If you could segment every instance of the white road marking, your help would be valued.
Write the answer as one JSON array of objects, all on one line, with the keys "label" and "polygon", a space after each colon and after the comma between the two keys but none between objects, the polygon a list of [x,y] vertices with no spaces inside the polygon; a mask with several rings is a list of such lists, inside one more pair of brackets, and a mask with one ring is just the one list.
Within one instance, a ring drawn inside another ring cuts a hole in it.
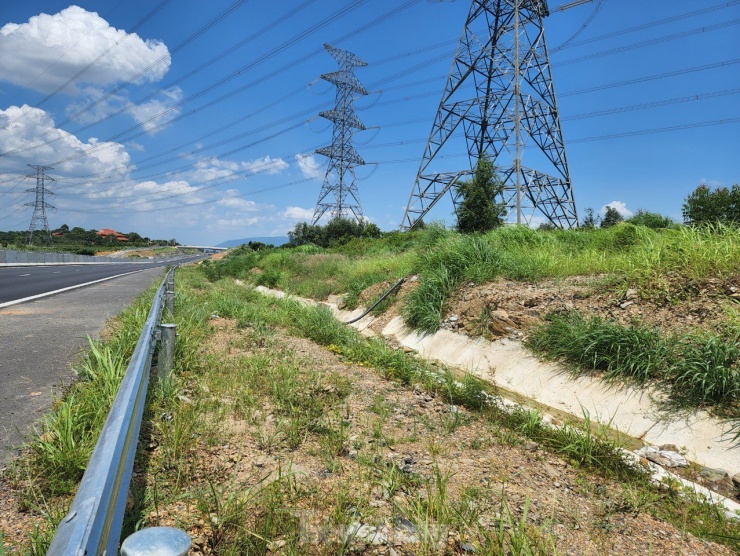
[{"label": "white road marking", "polygon": [[28,274],[22,274],[18,276],[20,277],[30,276],[30,273],[26,273]]},{"label": "white road marking", "polygon": [[59,293],[106,281],[119,277],[135,273],[142,272],[147,269],[141,269],[120,274],[100,279],[85,283],[63,288],[57,290],[23,298],[3,303],[0,303],[0,308],[3,308],[17,304],[45,297]]}]

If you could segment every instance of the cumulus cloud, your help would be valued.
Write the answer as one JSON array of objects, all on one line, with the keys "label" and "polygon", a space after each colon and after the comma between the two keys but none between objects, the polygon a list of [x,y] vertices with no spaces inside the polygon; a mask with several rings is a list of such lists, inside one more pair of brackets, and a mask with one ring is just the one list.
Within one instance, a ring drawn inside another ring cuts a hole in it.
[{"label": "cumulus cloud", "polygon": [[314,209],[309,209],[300,207],[292,206],[288,206],[283,212],[283,217],[293,220],[300,221],[304,221],[311,222],[313,218]]},{"label": "cumulus cloud", "polygon": [[80,83],[104,85],[122,81],[143,71],[137,82],[160,80],[168,71],[171,61],[168,49],[164,43],[154,40],[145,40],[134,33],[130,34],[112,27],[96,13],[73,5],[53,15],[41,14],[30,18],[28,22],[23,24],[9,23],[0,28],[0,51],[14,54],[0,57],[0,80],[44,92],[51,92],[74,78],[65,92],[69,94],[76,94]]},{"label": "cumulus cloud", "polygon": [[270,175],[280,173],[289,166],[282,158],[271,158],[270,155],[249,161],[232,161],[222,160],[215,157],[205,158],[197,162],[194,170],[190,175],[193,181],[202,182],[208,182],[218,180],[223,180],[225,181],[242,179],[250,174],[265,173]]},{"label": "cumulus cloud", "polygon": [[58,211],[50,217],[52,227],[62,223],[89,228],[111,227],[126,232],[133,230],[147,236],[198,243],[214,244],[230,238],[282,234],[298,221],[311,221],[312,209],[293,206],[285,208],[257,202],[243,197],[244,191],[236,186],[213,188],[231,180],[248,180],[260,172],[275,173],[283,171],[289,166],[284,160],[268,156],[242,161],[231,161],[209,158],[199,161],[193,169],[160,179],[136,179],[127,146],[116,143],[103,143],[93,138],[84,142],[74,135],[55,127],[55,122],[43,109],[13,106],[0,112],[0,193],[7,205],[0,210],[0,219],[12,215],[20,221],[30,218],[30,210],[22,205],[31,199],[24,191],[31,183],[23,177],[30,171],[26,163],[56,165],[48,174],[57,180],[50,188],[58,195],[52,200]]},{"label": "cumulus cloud", "polygon": [[127,111],[129,112],[137,123],[141,124],[146,131],[152,134],[162,129],[180,113],[179,108],[172,108],[183,99],[183,91],[178,87],[174,87],[169,90],[163,92],[160,98],[156,98],[144,103],[135,105],[131,104]]},{"label": "cumulus cloud", "polygon": [[320,164],[316,160],[312,154],[297,154],[295,157],[304,178],[313,179],[322,179],[324,174]]},{"label": "cumulus cloud", "polygon": [[0,171],[22,169],[28,164],[56,164],[55,173],[69,175],[103,174],[120,171],[128,166],[130,157],[124,146],[114,142],[101,142],[93,137],[87,142],[83,142],[74,135],[55,127],[54,120],[43,110],[25,105],[21,107],[12,106],[0,112]]},{"label": "cumulus cloud", "polygon": [[633,212],[627,208],[625,203],[621,201],[613,201],[606,204],[599,210],[599,214],[603,216],[606,212],[607,207],[610,207],[618,211],[624,218],[628,218],[633,216]]}]

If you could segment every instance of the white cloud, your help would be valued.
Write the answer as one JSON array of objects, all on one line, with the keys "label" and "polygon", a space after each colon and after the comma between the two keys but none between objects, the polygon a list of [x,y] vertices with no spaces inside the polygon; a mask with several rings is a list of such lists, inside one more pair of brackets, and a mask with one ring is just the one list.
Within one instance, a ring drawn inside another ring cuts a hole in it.
[{"label": "white cloud", "polygon": [[[51,202],[59,209],[50,216],[50,226],[65,224],[87,228],[111,227],[125,232],[136,231],[145,236],[168,239],[173,237],[185,242],[215,244],[226,239],[270,235],[282,235],[298,221],[310,221],[313,215],[312,208],[276,206],[241,197],[241,187],[210,187],[234,179],[253,179],[257,172],[271,173],[282,172],[289,166],[284,160],[267,156],[245,161],[231,161],[209,158],[198,161],[192,170],[157,181],[133,179],[131,173],[134,169],[126,146],[116,143],[103,143],[94,138],[86,141],[56,127],[52,118],[43,109],[13,106],[0,112],[0,194],[8,205],[0,213],[6,224],[30,218],[30,210],[23,206],[31,198],[23,191],[33,184],[23,177],[31,171],[25,164],[51,164],[62,160],[48,173],[58,181],[48,186],[58,195]],[[214,177],[215,183],[206,182]]]},{"label": "white cloud", "polygon": [[297,154],[295,157],[299,167],[304,177],[310,179],[322,179],[324,175],[323,169],[312,154]]},{"label": "white cloud", "polygon": [[0,112],[0,171],[5,170],[17,171],[18,167],[23,168],[28,164],[51,164],[60,161],[55,168],[55,173],[66,175],[82,175],[118,172],[126,168],[130,161],[130,156],[122,144],[111,142],[101,142],[93,137],[86,143],[66,131],[56,128],[53,119],[43,110],[25,105],[21,107],[12,106]]},{"label": "white cloud", "polygon": [[218,180],[224,181],[244,179],[247,175],[252,174],[265,173],[270,175],[279,173],[288,167],[288,163],[280,158],[273,158],[268,155],[264,157],[248,161],[234,161],[222,160],[215,157],[204,158],[195,163],[194,170],[189,174],[189,178],[196,182],[212,182]]},{"label": "white cloud", "polygon": [[113,28],[95,12],[89,12],[78,6],[73,5],[54,15],[42,14],[30,18],[28,22],[22,24],[8,23],[0,29],[0,52],[13,54],[0,57],[0,79],[43,92],[51,92],[65,83],[79,72],[85,70],[64,92],[77,94],[79,83],[105,85],[128,79],[153,64],[136,82],[156,81],[162,78],[168,70],[171,62],[169,51],[163,42],[152,40],[144,40],[137,35]]},{"label": "white cloud", "polygon": [[602,216],[606,213],[607,207],[610,207],[618,211],[624,218],[628,218],[633,216],[633,212],[627,208],[625,203],[621,201],[613,201],[606,204],[599,210],[598,214]]},{"label": "white cloud", "polygon": [[282,215],[286,218],[298,221],[304,221],[311,222],[313,218],[314,209],[308,209],[300,207],[290,206],[283,211]]},{"label": "white cloud", "polygon": [[271,158],[269,155],[250,162],[243,162],[241,167],[254,173],[266,173],[271,175],[280,173],[290,165],[281,158]]},{"label": "white cloud", "polygon": [[178,87],[174,87],[163,92],[161,98],[151,100],[147,102],[135,105],[131,104],[127,110],[132,116],[136,122],[142,125],[143,129],[152,134],[162,129],[177,116],[180,112],[179,108],[172,107],[182,100],[183,94],[182,90]]}]

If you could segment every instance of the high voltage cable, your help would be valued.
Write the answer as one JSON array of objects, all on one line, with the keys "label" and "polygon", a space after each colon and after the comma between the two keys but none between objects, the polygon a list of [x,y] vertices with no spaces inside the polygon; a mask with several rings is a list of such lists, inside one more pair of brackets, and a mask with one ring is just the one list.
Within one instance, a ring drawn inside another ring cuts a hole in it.
[{"label": "high voltage cable", "polygon": [[[388,82],[396,78],[405,76],[410,71],[417,71],[441,60],[444,57],[435,57],[434,59],[418,64],[405,72],[391,76],[378,82],[375,86]],[[105,142],[114,141],[132,130],[145,125],[155,120],[160,118],[168,112],[175,109],[178,106],[194,98],[192,97],[178,104],[178,105],[156,115],[151,118],[150,119],[124,131],[109,139]],[[81,153],[74,155],[54,164],[59,164],[92,153],[106,145],[100,144],[93,149],[89,149]],[[193,114],[210,106],[210,104],[199,109],[177,117],[173,120],[169,120],[160,126],[155,126],[155,130],[158,127],[163,127],[167,125],[171,125],[173,122]],[[32,150],[50,143],[45,143],[31,147]],[[236,94],[236,91],[229,95],[221,98],[219,101]],[[129,140],[142,135],[146,132],[140,133],[135,136],[127,139]],[[20,151],[18,150],[12,151],[4,154],[13,154]],[[643,42],[638,46],[644,46]],[[58,137],[55,141],[61,140]],[[663,38],[663,40],[668,40],[668,38]],[[635,45],[630,45],[631,47],[635,47]],[[622,47],[626,49],[630,47]],[[669,38],[676,38],[673,36]],[[567,61],[564,63],[571,63]],[[320,50],[316,51],[320,53]],[[409,3],[414,3],[413,1]]]},{"label": "high voltage cable", "polygon": [[591,87],[569,92],[558,94],[558,98],[563,97],[588,93],[601,90],[629,85],[648,81],[661,79],[711,69],[728,66],[740,63],[740,59],[732,59],[726,61],[718,62],[664,73],[651,75],[633,79]]},{"label": "high voltage cable", "polygon": [[724,96],[734,95],[740,93],[740,89],[736,88],[726,90],[674,98],[634,105],[575,115],[570,116],[563,118],[563,121],[568,121],[626,112],[669,105],[674,104]]},{"label": "high voltage cable", "polygon": [[[230,123],[225,126],[205,135],[191,141],[187,143],[174,148],[166,152],[173,152],[189,144],[197,142],[207,137],[218,133],[224,129],[232,126],[241,121],[259,113],[289,97],[294,95],[302,91],[304,87],[302,87],[278,100],[271,103],[259,110]],[[313,112],[325,106],[322,104],[311,108],[310,110],[303,111],[298,115],[305,115],[306,112]],[[386,18],[396,11],[395,11],[385,15],[370,24],[375,24],[381,20]],[[143,160],[146,161],[163,156],[163,154],[161,153]],[[93,177],[101,174],[89,174],[84,176],[77,176],[77,178]],[[183,114],[179,117],[184,117],[202,109],[202,107],[187,114]],[[402,9],[415,3],[413,0],[400,8]],[[122,170],[119,170],[110,175],[119,174]],[[360,31],[358,29],[349,35],[355,34]],[[173,121],[169,121],[167,125],[171,124]],[[137,169],[141,169],[141,167],[137,165]]]},{"label": "high voltage cable", "polygon": [[[138,100],[135,106],[139,106],[162,92],[180,83],[184,80],[196,74],[203,69],[209,67],[224,56],[242,47],[291,17],[317,0],[307,0],[297,8],[291,11],[267,24],[236,45],[220,53],[195,69],[181,77],[170,82],[156,91]],[[160,118],[167,113],[200,96],[240,75],[263,60],[258,60],[240,68],[198,93],[157,114],[148,120],[130,128],[122,133],[126,133],[133,129],[144,126],[152,121]],[[76,129],[73,133],[77,133],[91,128],[133,108],[129,105],[96,121]],[[25,150],[30,150],[58,142],[62,138],[57,138],[31,147]],[[358,5],[343,8],[340,13],[344,14]],[[1,155],[15,154],[23,149],[18,149],[6,152]],[[55,126],[55,129],[69,122],[71,118]],[[82,110],[72,117],[78,116],[86,110]],[[87,109],[93,108],[94,104],[87,107]],[[362,3],[368,0],[357,0]],[[170,120],[164,125],[169,125]]]},{"label": "high voltage cable", "polygon": [[[98,26],[92,28],[86,33],[80,36],[76,42],[74,43],[55,60],[49,64],[29,82],[21,86],[25,89],[32,88],[32,85],[41,77],[45,74],[80,43],[91,34],[91,33],[99,28]],[[101,18],[106,25],[109,25],[106,18],[121,6],[125,0],[119,0],[119,2],[112,8],[105,13],[105,17]],[[8,100],[8,105],[12,105],[16,98],[21,94],[19,92]]]},{"label": "high voltage cable", "polygon": [[[638,80],[634,80],[631,82],[637,82],[646,80],[651,79],[659,78],[659,76],[653,76],[655,77],[643,78]],[[685,73],[685,71],[681,71],[677,72],[672,72],[668,74],[664,74],[663,76],[672,75],[677,75],[681,73]],[[716,67],[719,65],[726,65],[723,63],[721,64],[717,64],[708,67]],[[569,94],[578,94],[583,91],[575,92]],[[591,90],[599,89],[597,88],[592,88]],[[737,61],[733,61],[729,63],[734,63]],[[618,86],[614,84],[610,86]],[[622,82],[623,85],[627,82]],[[694,68],[695,71],[698,68]],[[685,70],[688,71],[693,71],[691,70]],[[564,94],[560,96],[565,96]]]},{"label": "high voltage cable", "polygon": [[[320,24],[315,25],[309,30],[283,44],[266,55],[242,68],[236,72],[190,97],[144,121],[112,136],[92,147],[54,163],[58,165],[88,155],[107,146],[106,143],[118,140],[130,132],[156,120],[186,103],[200,96],[242,73],[253,66],[262,63],[282,50],[304,39],[305,37],[342,16],[349,9],[345,8],[330,18],[322,20]],[[399,12],[419,2],[421,0],[408,0],[407,2],[370,21],[341,37],[339,41],[345,40],[385,20]],[[181,114],[161,126],[169,125],[173,122],[210,107],[214,104],[222,101],[254,85],[264,82],[265,78],[260,78],[225,95],[185,114]],[[322,52],[323,48],[314,51],[272,73],[268,78],[288,70],[298,63],[302,62]],[[354,9],[370,0],[358,0],[355,5],[348,7]],[[130,140],[149,132],[145,130],[138,134],[125,139]],[[31,148],[37,148],[44,145],[37,145]]]},{"label": "high voltage cable", "polygon": [[589,60],[596,58],[624,52],[635,49],[658,44],[694,35],[705,33],[740,24],[740,17],[732,20],[727,21],[708,26],[705,26],[689,30],[639,42],[594,53],[558,62],[556,66],[562,66]]},{"label": "high voltage cable", "polygon": [[[242,75],[247,71],[269,60],[286,49],[305,39],[305,38],[368,2],[370,0],[356,0],[350,5],[346,6],[328,17],[313,25],[292,38],[282,43],[267,53],[239,68],[228,75],[209,85],[189,97],[178,102],[155,115],[112,136],[103,142],[106,143],[118,140],[122,137],[157,120],[181,107],[187,103],[200,97]],[[97,145],[92,148],[54,163],[54,165],[59,165],[79,157],[87,155],[100,149],[102,145]],[[224,100],[228,95],[220,97],[219,101]]]},{"label": "high voltage cable", "polygon": [[[140,105],[147,101],[181,83],[197,74],[204,69],[211,67],[215,63],[242,48],[254,40],[295,16],[308,6],[317,0],[307,0],[297,7],[288,11],[232,46],[218,53],[205,62],[175,79],[163,85],[155,91],[135,101],[134,105]],[[126,106],[96,121],[75,130],[74,134],[90,128],[125,112],[130,110],[131,106]],[[81,114],[77,113],[62,123],[66,123]]]},{"label": "high voltage cable", "polygon": [[740,4],[740,0],[734,0],[706,8],[686,13],[628,28],[600,35],[573,43],[562,49],[575,47],[594,42],[611,38],[625,34],[642,30],[657,26],[666,24],[714,11],[731,7]]},{"label": "high voltage cable", "polygon": [[604,6],[605,0],[598,0],[597,4],[592,12],[578,30],[562,43],[558,46],[554,48],[549,51],[551,54],[559,51],[565,48],[583,32],[598,14]]},{"label": "high voltage cable", "polygon": [[[740,60],[723,62],[676,71],[656,76],[651,76],[647,78],[641,78],[624,82],[615,83],[603,85],[598,87],[589,89],[590,90],[620,86],[630,84],[648,79],[655,79],[704,69],[722,66],[732,63],[740,62]],[[422,96],[437,94],[437,91],[431,91],[419,95],[386,101],[379,103],[383,105],[396,103],[400,101],[406,101],[413,100]],[[292,117],[300,116],[314,112],[320,107],[313,107],[295,115]],[[166,172],[156,174],[152,174],[136,179],[142,179],[155,177],[166,174]],[[126,169],[121,169],[106,176],[123,175]],[[617,111],[624,111],[626,108],[617,108],[606,111],[606,113]],[[79,176],[75,179],[81,179],[87,177],[93,177],[101,174],[93,174],[85,176]],[[657,101],[661,103],[670,103],[677,102],[677,99],[670,99],[667,101]],[[284,118],[276,122],[272,122],[272,126],[283,122],[289,118]],[[575,91],[571,93],[566,93],[560,96],[567,96],[571,94],[578,94],[582,91]],[[197,162],[183,168],[185,169],[192,167],[199,162]],[[693,101],[696,97],[682,97]],[[573,118],[585,117],[582,115],[578,115],[570,117]],[[224,156],[221,153],[215,156]],[[247,135],[249,132],[240,135]],[[712,95],[717,95],[717,93],[712,93]],[[199,141],[202,137],[194,141]],[[268,126],[262,126],[261,129]],[[374,148],[372,145],[368,148]]]},{"label": "high voltage cable", "polygon": [[[236,148],[221,155],[224,156],[245,150],[261,143],[277,137],[304,125],[304,122],[298,123],[278,131],[266,137],[260,139],[253,142]],[[188,165],[183,168],[172,170],[168,170],[165,174],[176,176],[182,173],[183,170],[192,168],[202,161],[198,161],[198,162]],[[135,181],[146,181],[152,177],[164,175],[161,173],[135,178]],[[96,193],[101,193],[124,188],[126,186],[119,186],[121,187],[110,188],[106,190],[96,191]],[[97,186],[106,182],[96,182]],[[74,194],[63,194],[67,196],[76,195]],[[276,160],[282,159],[281,157],[277,157]],[[158,194],[162,192],[160,191],[155,193]]]},{"label": "high voltage cable", "polygon": [[[38,102],[34,107],[38,108],[67,87],[77,79],[89,71],[101,59],[116,48],[159,12],[172,0],[163,0],[157,5],[140,20],[134,26],[130,32],[126,34],[123,38],[110,45],[99,55],[76,73],[58,88]],[[24,113],[19,117],[23,117]]]},{"label": "high voltage cable", "polygon": [[[667,132],[734,123],[740,122],[740,117],[726,119],[698,122],[666,127],[632,131],[606,135],[582,138],[569,141],[571,143],[581,143],[597,141],[642,135]],[[381,161],[375,162],[379,164],[388,164],[418,161],[418,157]],[[142,202],[139,204],[156,203],[166,199],[154,199]],[[175,208],[181,208],[203,204],[199,202],[182,205]],[[463,156],[467,156],[467,152],[445,156],[444,158]],[[195,193],[196,192],[185,192],[180,194],[174,194],[167,198]],[[217,185],[221,185],[234,183],[235,180],[232,179]],[[160,209],[146,209],[138,212],[148,212]],[[204,202],[215,202],[220,199],[213,200]],[[273,188],[267,188],[262,191],[268,191]],[[110,212],[107,210],[102,210],[99,212]],[[125,205],[130,207],[132,203]],[[96,212],[94,211],[84,211],[87,212]]]}]

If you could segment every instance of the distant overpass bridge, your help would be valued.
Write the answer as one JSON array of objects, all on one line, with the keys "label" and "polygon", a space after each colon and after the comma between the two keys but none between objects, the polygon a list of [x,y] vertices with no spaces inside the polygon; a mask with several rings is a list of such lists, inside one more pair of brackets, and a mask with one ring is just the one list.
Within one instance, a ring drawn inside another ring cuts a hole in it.
[{"label": "distant overpass bridge", "polygon": [[180,249],[191,249],[203,251],[205,253],[221,252],[226,250],[229,248],[223,247],[207,246],[185,245],[178,245],[177,248]]}]

